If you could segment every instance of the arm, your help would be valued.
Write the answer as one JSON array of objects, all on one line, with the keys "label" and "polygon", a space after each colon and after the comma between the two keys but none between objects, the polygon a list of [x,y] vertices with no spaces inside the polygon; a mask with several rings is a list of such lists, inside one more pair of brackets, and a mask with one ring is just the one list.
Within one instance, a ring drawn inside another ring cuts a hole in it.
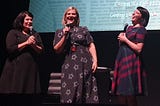
[{"label": "arm", "polygon": [[29,46],[29,45],[38,53],[40,53],[42,51],[42,47],[36,44],[36,41],[34,36],[30,36],[25,42],[18,44],[18,49],[21,50],[27,46]]},{"label": "arm", "polygon": [[66,36],[64,35],[58,43],[54,46],[53,45],[53,49],[54,49],[56,53],[61,53],[63,50],[66,43]]},{"label": "arm", "polygon": [[40,46],[36,44],[33,44],[31,45],[34,50],[38,53],[41,53],[43,50],[44,49]]},{"label": "arm", "polygon": [[95,46],[93,42],[91,44],[90,42],[89,50],[92,57],[93,65],[92,63],[92,68],[93,72],[95,72],[97,67],[97,55]]},{"label": "arm", "polygon": [[13,54],[22,50],[26,47],[28,46],[32,46],[33,49],[38,52],[42,51],[42,47],[38,45],[37,44],[34,36],[27,37],[29,38],[25,41],[21,43],[18,43],[18,39],[17,41],[18,36],[22,36],[20,35],[18,35],[16,30],[12,30],[7,34],[6,41],[6,47],[9,53],[12,54],[13,52]]},{"label": "arm", "polygon": [[28,41],[25,41],[25,42],[18,44],[18,49],[21,50],[27,46],[28,45],[29,45]]},{"label": "arm", "polygon": [[17,39],[18,38],[17,35],[18,37],[17,32],[16,30],[10,30],[7,35],[6,40],[6,47],[9,54],[13,54],[18,52],[26,46],[27,46],[27,42],[24,42],[20,44],[18,44]]},{"label": "arm", "polygon": [[142,43],[135,43],[131,41],[127,38],[125,33],[121,33],[118,35],[118,39],[120,42],[124,42],[125,43],[135,51],[135,52],[140,53],[142,50],[144,44]]},{"label": "arm", "polygon": [[[63,30],[63,34],[61,39],[60,40],[57,44],[53,45],[53,49],[54,49],[56,53],[61,53],[63,50],[67,40],[67,36],[70,29],[69,27],[65,27]],[[55,36],[57,36],[56,34]]]},{"label": "arm", "polygon": [[41,53],[43,49],[42,46],[38,45],[37,44],[36,38],[34,36],[30,36],[25,42],[18,44],[18,49],[21,50],[27,46],[31,46],[37,53]]},{"label": "arm", "polygon": [[36,36],[31,36],[31,40],[32,40],[34,41],[31,41],[30,47],[31,46],[37,53],[41,53],[43,50],[43,44],[40,36],[37,32],[37,34],[34,35]]}]

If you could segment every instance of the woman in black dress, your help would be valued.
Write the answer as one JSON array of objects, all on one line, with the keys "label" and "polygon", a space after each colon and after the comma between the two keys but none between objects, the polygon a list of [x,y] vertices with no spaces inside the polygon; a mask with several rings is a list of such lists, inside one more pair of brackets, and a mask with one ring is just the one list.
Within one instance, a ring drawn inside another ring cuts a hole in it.
[{"label": "woman in black dress", "polygon": [[62,79],[61,94],[61,103],[97,103],[100,101],[98,100],[97,87],[96,80],[93,74],[96,70],[97,66],[97,57],[96,50],[95,46],[93,42],[93,39],[88,30],[87,27],[85,27],[79,26],[80,19],[79,18],[79,14],[76,8],[74,7],[69,7],[65,12],[62,21],[64,28],[60,29],[58,29],[55,33],[54,42],[53,40],[53,45],[55,52],[59,53],[63,53],[65,54],[65,58],[64,62],[62,66],[62,74],[61,81]]},{"label": "woman in black dress", "polygon": [[6,47],[8,54],[1,76],[0,81],[0,93],[22,93],[26,94],[39,93],[41,92],[39,79],[39,75],[37,61],[37,57],[43,50],[43,45],[40,36],[37,32],[32,29],[32,23],[33,17],[32,13],[31,13],[27,11],[24,11],[20,13],[19,14],[15,19],[13,25],[13,29],[10,30],[7,35],[6,40]]}]

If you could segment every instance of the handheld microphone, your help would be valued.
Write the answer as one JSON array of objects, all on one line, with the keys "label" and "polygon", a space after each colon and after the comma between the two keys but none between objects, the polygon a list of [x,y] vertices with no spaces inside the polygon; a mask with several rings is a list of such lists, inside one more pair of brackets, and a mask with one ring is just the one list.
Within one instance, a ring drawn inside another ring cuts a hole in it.
[{"label": "handheld microphone", "polygon": [[73,26],[73,23],[68,23],[64,26],[71,27]]},{"label": "handheld microphone", "polygon": [[70,37],[70,30],[72,27],[72,23],[69,23],[69,22],[65,24],[65,27],[68,27],[70,29],[67,31],[67,35],[66,39],[69,39]]},{"label": "handheld microphone", "polygon": [[30,35],[34,34],[33,33],[33,26],[30,26]]},{"label": "handheld microphone", "polygon": [[[123,32],[125,33],[128,27],[128,23],[127,22],[124,26]],[[121,42],[119,40],[119,45],[121,45]]]},{"label": "handheld microphone", "polygon": [[126,32],[128,25],[128,23],[126,23],[124,27],[123,32]]},{"label": "handheld microphone", "polygon": [[128,23],[126,23],[124,27],[123,32],[126,32],[128,25]]}]

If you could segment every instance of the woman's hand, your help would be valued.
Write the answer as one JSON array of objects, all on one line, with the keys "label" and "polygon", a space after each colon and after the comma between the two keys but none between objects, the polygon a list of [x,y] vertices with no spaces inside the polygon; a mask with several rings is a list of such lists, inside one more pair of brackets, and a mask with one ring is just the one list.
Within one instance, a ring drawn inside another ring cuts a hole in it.
[{"label": "woman's hand", "polygon": [[126,42],[127,38],[125,32],[124,34],[123,32],[119,34],[117,39],[121,42]]},{"label": "woman's hand", "polygon": [[92,72],[95,73],[97,68],[97,61],[93,61],[92,68]]},{"label": "woman's hand", "polygon": [[67,35],[70,29],[70,27],[65,26],[63,29],[64,36],[65,35]]},{"label": "woman's hand", "polygon": [[19,51],[20,50],[21,50],[26,47],[26,46],[31,45],[31,46],[36,44],[36,41],[34,36],[30,36],[25,42],[18,44]]},{"label": "woman's hand", "polygon": [[27,40],[27,44],[30,45],[32,45],[36,43],[35,37],[34,36],[30,36]]},{"label": "woman's hand", "polygon": [[119,43],[124,42],[131,48],[136,52],[139,53],[141,53],[142,49],[144,44],[142,43],[136,43],[131,41],[126,37],[126,33],[121,33],[117,36],[119,37],[117,39],[121,42]]}]

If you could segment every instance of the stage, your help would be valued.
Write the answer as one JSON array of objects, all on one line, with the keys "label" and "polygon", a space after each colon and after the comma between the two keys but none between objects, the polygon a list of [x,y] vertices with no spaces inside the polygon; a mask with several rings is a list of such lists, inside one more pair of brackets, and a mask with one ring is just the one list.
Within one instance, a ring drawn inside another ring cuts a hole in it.
[{"label": "stage", "polygon": [[59,100],[60,100],[60,96],[57,94],[34,94],[36,95],[30,94],[0,94],[0,106],[125,106],[127,105],[123,105],[111,103],[107,103],[91,104],[61,104]]}]

